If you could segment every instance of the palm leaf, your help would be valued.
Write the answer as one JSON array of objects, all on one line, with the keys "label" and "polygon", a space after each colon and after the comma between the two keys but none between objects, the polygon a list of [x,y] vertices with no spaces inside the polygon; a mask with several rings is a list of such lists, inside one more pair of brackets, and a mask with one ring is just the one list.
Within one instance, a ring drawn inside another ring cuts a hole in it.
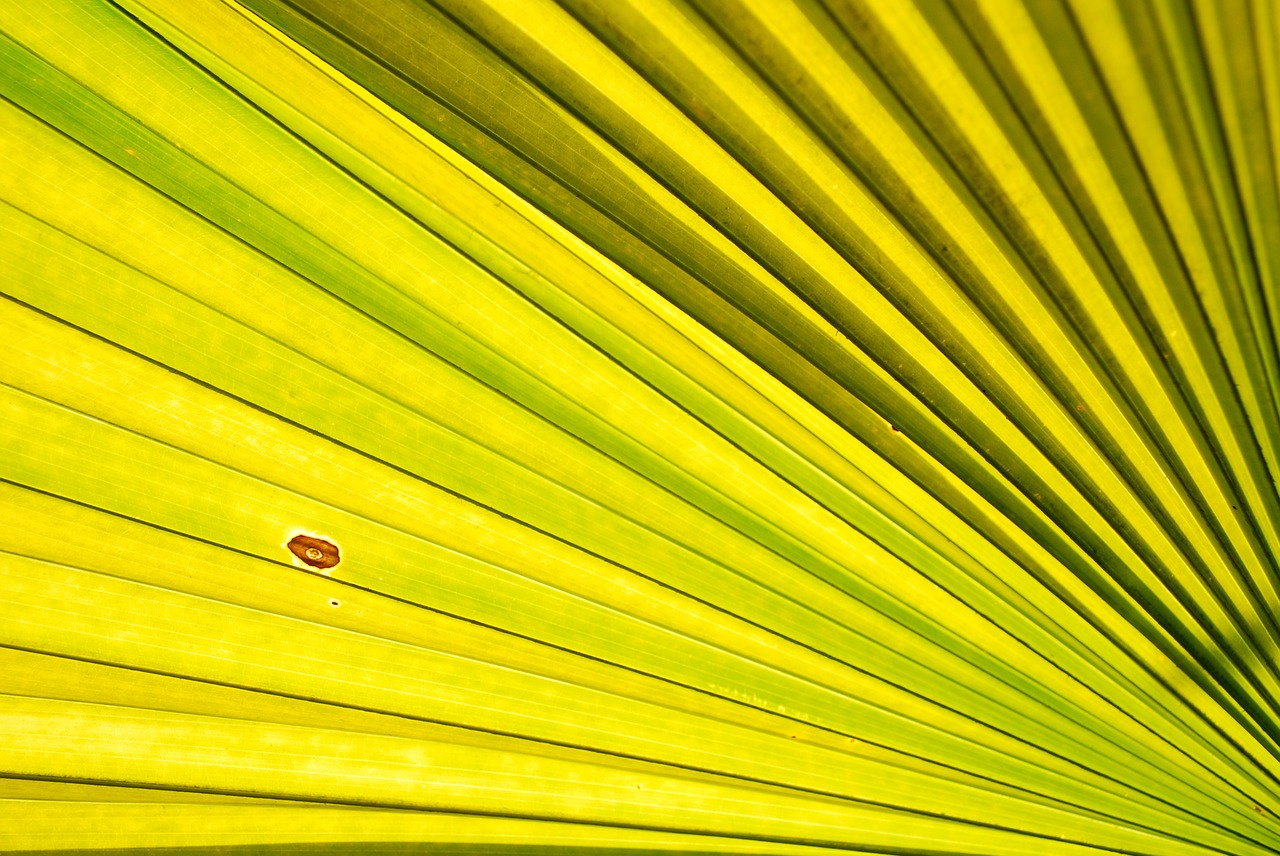
[{"label": "palm leaf", "polygon": [[0,846],[12,851],[247,852],[746,852],[1259,854],[1280,851],[1280,492],[1279,256],[1280,18],[1267,2],[750,0],[369,0],[41,0],[0,10],[0,510],[0,734]]}]

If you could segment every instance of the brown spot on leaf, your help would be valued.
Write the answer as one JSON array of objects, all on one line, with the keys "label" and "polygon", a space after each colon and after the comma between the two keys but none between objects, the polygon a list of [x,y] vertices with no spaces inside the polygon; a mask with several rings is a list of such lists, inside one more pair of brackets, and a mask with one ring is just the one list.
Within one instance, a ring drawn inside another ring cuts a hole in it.
[{"label": "brown spot on leaf", "polygon": [[309,566],[322,569],[328,569],[337,565],[340,560],[340,554],[337,546],[327,540],[300,534],[291,539],[286,546],[292,554]]}]

